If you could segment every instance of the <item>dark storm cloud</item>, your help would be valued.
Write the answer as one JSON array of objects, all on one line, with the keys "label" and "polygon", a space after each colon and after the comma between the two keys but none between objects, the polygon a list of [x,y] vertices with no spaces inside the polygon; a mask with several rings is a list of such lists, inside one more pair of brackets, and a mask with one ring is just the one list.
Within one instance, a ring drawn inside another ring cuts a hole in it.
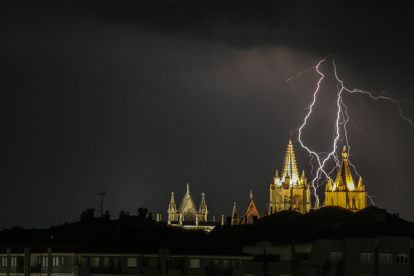
[{"label": "dark storm cloud", "polygon": [[[327,54],[335,54],[340,75],[350,87],[357,87],[378,91],[392,91],[398,99],[410,97],[413,59],[410,44],[412,22],[405,7],[376,2],[373,6],[354,1],[140,1],[87,1],[57,1],[52,4],[40,1],[10,1],[1,3],[1,116],[1,182],[6,190],[0,195],[4,227],[15,225],[44,227],[78,219],[78,215],[87,207],[97,208],[99,200],[93,193],[106,190],[105,205],[115,219],[120,209],[135,213],[140,204],[164,216],[172,190],[176,192],[176,202],[180,201],[188,183],[197,204],[201,193],[205,192],[211,216],[229,215],[236,200],[241,212],[252,188],[261,211],[268,196],[268,185],[276,168],[281,170],[289,131],[301,125],[315,86],[316,72],[296,81],[296,93],[285,80],[314,65]],[[400,151],[407,155],[413,150],[407,145],[412,137],[394,110],[362,100],[352,102],[351,109],[360,127],[366,129],[369,136],[352,128],[351,143],[359,154],[355,160],[370,192],[379,195],[381,203],[387,203],[399,212],[398,202],[389,200],[381,179],[374,171],[380,169],[386,171],[384,181],[393,181],[410,190],[404,170],[408,170],[409,162],[396,162],[390,165],[383,161],[385,156],[396,160]],[[306,128],[308,141],[313,146],[330,145],[332,125]],[[310,180],[308,156],[295,144],[299,170],[305,169]],[[326,96],[317,118],[323,118],[334,111]],[[323,72],[330,73],[332,65],[326,65]],[[394,145],[397,136],[401,143]]]},{"label": "dark storm cloud", "polygon": [[265,0],[253,1],[243,0],[237,1],[233,0],[219,1],[191,1],[187,0],[171,1],[162,0],[150,1],[109,1],[90,1],[88,10],[106,18],[107,20],[128,21],[151,30],[166,33],[186,33],[218,40],[240,47],[248,47],[272,44],[276,44],[279,34],[275,30],[291,29],[295,28],[295,15],[293,11],[294,2],[286,1],[271,1]]}]

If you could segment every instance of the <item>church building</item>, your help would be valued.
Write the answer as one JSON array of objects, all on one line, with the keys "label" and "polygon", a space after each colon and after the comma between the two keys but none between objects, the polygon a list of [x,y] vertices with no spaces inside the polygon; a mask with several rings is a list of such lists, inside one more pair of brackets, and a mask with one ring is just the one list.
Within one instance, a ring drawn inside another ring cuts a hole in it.
[{"label": "church building", "polygon": [[281,175],[279,176],[277,169],[276,174],[273,179],[273,183],[270,184],[270,192],[269,215],[283,210],[295,210],[304,214],[310,210],[310,186],[307,182],[304,171],[303,172],[301,178],[299,176],[292,143],[290,137],[283,168]]},{"label": "church building", "polygon": [[325,197],[325,206],[339,206],[353,211],[357,211],[366,208],[366,194],[365,187],[362,183],[362,178],[360,177],[357,186],[352,176],[347,159],[348,155],[346,151],[346,146],[344,145],[342,156],[343,157],[336,179],[333,184],[330,178],[326,186]]},{"label": "church building", "polygon": [[201,203],[198,210],[190,194],[189,188],[189,184],[187,184],[187,191],[181,203],[179,208],[177,210],[173,191],[172,194],[168,210],[168,225],[172,226],[179,227],[186,229],[200,229],[209,232],[217,225],[224,223],[223,221],[218,223],[214,222],[208,222],[207,217],[208,213],[207,206],[205,199],[205,195],[206,194],[202,193],[202,198]]}]

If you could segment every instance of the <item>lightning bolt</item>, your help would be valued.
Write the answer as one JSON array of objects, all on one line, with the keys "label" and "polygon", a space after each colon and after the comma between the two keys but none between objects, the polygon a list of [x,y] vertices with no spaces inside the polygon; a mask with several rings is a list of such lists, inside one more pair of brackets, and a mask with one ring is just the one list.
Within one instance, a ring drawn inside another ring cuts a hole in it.
[{"label": "lightning bolt", "polygon": [[[291,84],[292,88],[296,92],[292,81],[311,71],[315,70],[320,76],[317,83],[315,91],[313,93],[313,99],[308,108],[308,112],[305,117],[302,124],[298,129],[298,140],[301,146],[309,153],[313,179],[310,183],[314,195],[319,205],[320,205],[319,198],[317,194],[317,189],[328,181],[330,175],[339,167],[340,163],[337,153],[337,146],[341,136],[340,133],[343,132],[343,137],[349,153],[351,150],[348,139],[347,124],[350,122],[356,125],[350,118],[348,114],[347,107],[344,102],[342,96],[345,91],[351,94],[358,93],[366,95],[374,100],[386,100],[395,104],[401,117],[414,128],[414,124],[412,120],[403,115],[399,102],[389,97],[381,95],[377,96],[373,95],[373,93],[360,89],[349,89],[344,86],[344,82],[338,77],[336,65],[332,56],[333,71],[337,82],[336,90],[336,99],[335,104],[337,109],[334,130],[334,139],[331,152],[315,152],[305,145],[302,139],[302,130],[306,125],[316,103],[317,95],[320,90],[321,84],[326,76],[320,71],[320,65],[326,61],[329,56],[328,56],[318,62],[316,66],[301,72],[295,76],[288,79],[287,82]],[[324,168],[326,164],[332,157],[336,165],[331,171],[327,172]],[[348,163],[353,168],[356,173],[357,177],[360,177],[354,165],[350,162],[348,157]],[[316,159],[317,168],[315,174],[313,173],[315,169],[313,164]],[[372,196],[367,195],[373,205],[375,205]]]}]

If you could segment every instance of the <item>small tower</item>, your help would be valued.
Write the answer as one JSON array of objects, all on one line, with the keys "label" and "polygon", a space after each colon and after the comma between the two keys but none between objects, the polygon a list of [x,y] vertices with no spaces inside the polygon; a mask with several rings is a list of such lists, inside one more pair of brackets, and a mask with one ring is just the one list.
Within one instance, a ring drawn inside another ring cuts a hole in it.
[{"label": "small tower", "polygon": [[172,192],[171,200],[170,201],[169,208],[167,212],[168,212],[168,224],[171,224],[171,221],[178,221],[178,215],[176,205],[174,198],[174,192]]},{"label": "small tower", "polygon": [[327,184],[325,191],[325,206],[339,206],[353,211],[357,211],[362,209],[366,207],[366,194],[365,187],[362,183],[362,178],[359,179],[358,185],[356,185],[351,173],[348,162],[348,154],[346,150],[346,145],[344,145],[342,155],[343,159],[340,165],[338,173],[333,185],[330,178]]},{"label": "small tower", "polygon": [[231,225],[238,225],[239,223],[239,219],[237,210],[236,206],[236,202],[234,202],[234,206],[232,214]]},{"label": "small tower", "polygon": [[304,170],[301,177],[299,177],[295,156],[292,143],[292,132],[290,136],[282,172],[280,177],[277,170],[272,182],[270,185],[270,191],[269,214],[272,214],[279,211],[292,209],[304,214],[309,211],[311,207],[310,198],[310,189]]},{"label": "small tower", "polygon": [[203,191],[202,196],[202,198],[200,207],[199,212],[199,221],[202,222],[207,222],[207,214],[208,214],[206,201],[205,200],[205,194]]},{"label": "small tower", "polygon": [[260,216],[254,201],[253,196],[253,192],[251,189],[250,194],[250,200],[249,200],[243,213],[242,219],[240,223],[241,224],[253,224],[254,218],[255,217],[257,217],[257,219],[260,219]]}]

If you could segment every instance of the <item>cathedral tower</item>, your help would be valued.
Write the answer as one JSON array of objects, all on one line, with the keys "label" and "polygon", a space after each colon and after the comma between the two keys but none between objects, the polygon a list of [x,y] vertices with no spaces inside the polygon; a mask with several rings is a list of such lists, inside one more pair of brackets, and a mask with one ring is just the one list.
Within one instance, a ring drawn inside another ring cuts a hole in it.
[{"label": "cathedral tower", "polygon": [[357,186],[352,176],[349,166],[347,158],[348,154],[346,151],[346,146],[344,145],[342,156],[343,157],[336,179],[333,184],[330,178],[326,186],[325,197],[325,206],[339,206],[353,211],[357,211],[362,209],[366,207],[366,194],[365,187],[362,183],[362,178],[360,177],[359,181]]},{"label": "cathedral tower", "polygon": [[270,184],[270,193],[269,214],[284,210],[295,210],[301,213],[305,213],[309,211],[310,207],[310,191],[304,171],[303,172],[301,178],[299,176],[292,143],[290,137],[283,168],[280,178],[277,170],[272,184]]}]

